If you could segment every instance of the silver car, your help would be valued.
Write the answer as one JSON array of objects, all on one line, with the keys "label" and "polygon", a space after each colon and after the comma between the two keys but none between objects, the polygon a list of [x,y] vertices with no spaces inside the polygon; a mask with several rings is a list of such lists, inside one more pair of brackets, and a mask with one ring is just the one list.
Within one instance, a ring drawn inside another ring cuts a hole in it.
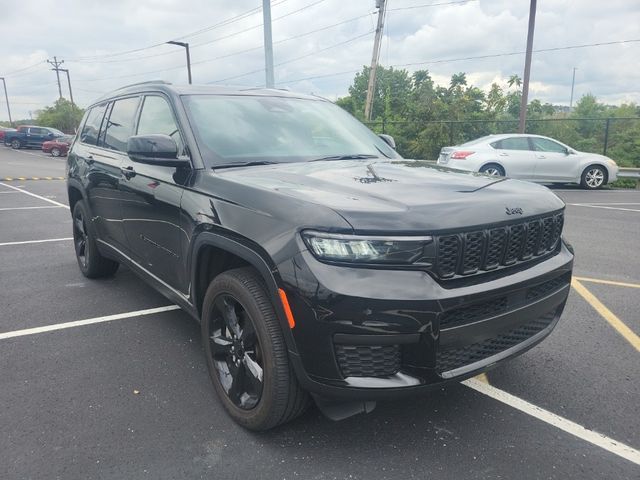
[{"label": "silver car", "polygon": [[544,183],[574,183],[588,189],[596,189],[617,179],[618,167],[614,161],[606,156],[578,151],[556,140],[544,136],[520,134],[503,134],[485,136],[458,146],[442,148],[437,163],[455,169],[485,173],[491,175],[502,176]]}]

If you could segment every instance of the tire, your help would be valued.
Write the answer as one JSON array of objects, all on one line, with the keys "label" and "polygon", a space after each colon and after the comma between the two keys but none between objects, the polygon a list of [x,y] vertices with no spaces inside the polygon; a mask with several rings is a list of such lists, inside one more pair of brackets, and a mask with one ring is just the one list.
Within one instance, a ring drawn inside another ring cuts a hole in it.
[{"label": "tire", "polygon": [[60,157],[61,155],[61,151],[59,148],[55,147],[51,149],[51,156],[56,157]]},{"label": "tire", "polygon": [[201,331],[208,371],[219,398],[229,415],[240,425],[250,430],[263,431],[287,422],[302,414],[309,404],[309,395],[300,387],[290,364],[283,334],[273,306],[258,274],[252,268],[241,268],[225,272],[217,276],[208,287],[203,304],[201,323]]},{"label": "tire", "polygon": [[586,189],[593,190],[600,188],[607,183],[608,177],[607,171],[601,166],[597,165],[591,165],[584,170],[581,177],[581,186]]},{"label": "tire", "polygon": [[500,176],[504,177],[505,176],[505,172],[504,168],[499,165],[494,163],[489,163],[491,164],[487,164],[480,168],[479,172],[484,173],[491,176]]},{"label": "tire", "polygon": [[101,255],[97,248],[94,234],[88,222],[87,210],[83,201],[78,201],[73,210],[72,221],[73,219],[73,238],[76,257],[80,270],[85,277],[94,279],[112,276],[118,269],[119,263]]},{"label": "tire", "polygon": [[16,139],[13,139],[10,144],[12,149],[19,149],[22,147],[22,143],[20,140]]}]

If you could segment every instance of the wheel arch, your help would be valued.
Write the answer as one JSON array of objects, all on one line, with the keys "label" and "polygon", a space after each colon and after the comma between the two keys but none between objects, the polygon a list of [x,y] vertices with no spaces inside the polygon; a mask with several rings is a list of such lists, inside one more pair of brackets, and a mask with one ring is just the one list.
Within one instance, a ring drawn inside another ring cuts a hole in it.
[{"label": "wheel arch", "polygon": [[587,162],[586,166],[581,170],[580,175],[580,180],[581,180],[588,169],[594,167],[601,167],[603,171],[605,176],[604,181],[602,185],[604,186],[604,185],[608,184],[609,178],[609,171],[607,167],[601,162],[597,161],[593,161],[591,162]]},{"label": "wheel arch", "polygon": [[242,240],[211,232],[200,232],[194,241],[190,257],[191,299],[199,321],[201,316],[204,297],[208,286],[215,276],[231,269],[248,266],[256,270],[263,282],[270,297],[280,324],[287,346],[290,351],[296,352],[295,343],[279,295],[276,268],[269,259],[265,258],[266,254],[260,253]]}]

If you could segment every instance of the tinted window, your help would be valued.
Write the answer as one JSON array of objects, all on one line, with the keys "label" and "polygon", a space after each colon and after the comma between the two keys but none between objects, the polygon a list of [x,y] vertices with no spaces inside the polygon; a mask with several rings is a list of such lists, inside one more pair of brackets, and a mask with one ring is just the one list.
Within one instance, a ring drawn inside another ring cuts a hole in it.
[{"label": "tinted window", "polygon": [[100,106],[93,107],[87,116],[87,118],[80,135],[80,141],[87,144],[96,145],[99,132],[106,108],[106,105],[98,105]]},{"label": "tinted window", "polygon": [[508,150],[529,150],[528,138],[524,137],[514,137],[510,138],[507,138],[500,141],[498,148]]},{"label": "tinted window", "polygon": [[128,138],[133,134],[133,128],[135,115],[139,101],[139,97],[135,97],[115,101],[107,123],[106,134],[104,140],[104,147],[123,152],[126,152]]},{"label": "tinted window", "polygon": [[551,152],[566,153],[566,148],[556,142],[543,138],[538,138],[534,137],[530,139],[533,141],[534,150],[536,151]]},{"label": "tinted window", "polygon": [[46,129],[34,127],[33,127],[29,129],[29,133],[35,135],[42,135],[50,133],[46,130]]},{"label": "tinted window", "polygon": [[178,154],[184,154],[184,145],[176,122],[169,104],[163,97],[155,96],[146,96],[138,124],[137,135],[154,134],[163,134],[172,137],[178,146]]}]

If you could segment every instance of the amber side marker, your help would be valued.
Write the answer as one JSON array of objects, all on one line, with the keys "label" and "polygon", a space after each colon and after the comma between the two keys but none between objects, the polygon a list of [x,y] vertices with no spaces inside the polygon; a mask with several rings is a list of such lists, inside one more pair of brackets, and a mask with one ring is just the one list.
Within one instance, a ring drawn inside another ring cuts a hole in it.
[{"label": "amber side marker", "polygon": [[293,329],[295,326],[295,320],[292,313],[286,294],[283,289],[279,288],[278,291],[280,298],[281,302],[283,306],[288,323],[290,328]]}]

